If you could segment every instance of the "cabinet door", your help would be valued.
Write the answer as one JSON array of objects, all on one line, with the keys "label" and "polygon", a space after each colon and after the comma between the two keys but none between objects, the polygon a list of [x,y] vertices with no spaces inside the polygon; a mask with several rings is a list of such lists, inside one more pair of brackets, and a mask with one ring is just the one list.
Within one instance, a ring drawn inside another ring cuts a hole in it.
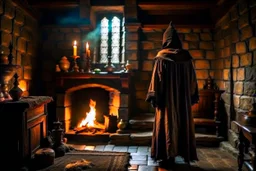
[{"label": "cabinet door", "polygon": [[27,123],[27,130],[26,128],[27,136],[27,142],[25,143],[27,146],[27,150],[26,152],[28,157],[32,157],[32,156],[35,152],[40,146],[40,143],[43,138],[46,137],[46,126],[47,116],[44,109],[44,105],[41,106],[32,110],[29,110],[27,114],[28,118]]}]

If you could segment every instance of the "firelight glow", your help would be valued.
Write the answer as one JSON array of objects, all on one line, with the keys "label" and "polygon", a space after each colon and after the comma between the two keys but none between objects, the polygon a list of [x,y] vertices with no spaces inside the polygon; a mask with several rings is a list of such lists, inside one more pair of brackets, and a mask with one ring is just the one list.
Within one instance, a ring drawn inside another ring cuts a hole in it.
[{"label": "firelight glow", "polygon": [[79,125],[79,127],[87,126],[89,127],[94,126],[94,123],[96,119],[96,110],[95,105],[96,107],[96,101],[94,101],[91,99],[90,98],[89,108],[90,106],[90,111],[88,112],[86,112],[86,116],[85,119],[83,119]]}]

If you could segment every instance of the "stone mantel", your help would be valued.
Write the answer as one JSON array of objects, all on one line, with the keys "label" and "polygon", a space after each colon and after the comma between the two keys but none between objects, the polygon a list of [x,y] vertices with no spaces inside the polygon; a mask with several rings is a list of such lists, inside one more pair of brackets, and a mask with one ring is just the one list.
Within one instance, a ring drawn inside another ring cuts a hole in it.
[{"label": "stone mantel", "polygon": [[104,86],[110,87],[122,92],[128,93],[129,89],[129,85],[130,73],[105,73],[101,74],[87,73],[73,72],[65,73],[61,72],[57,72],[56,75],[56,91],[60,93],[61,92],[68,92],[78,90],[76,89],[87,88],[82,86],[84,86],[90,84],[93,86],[93,84],[98,84]]}]

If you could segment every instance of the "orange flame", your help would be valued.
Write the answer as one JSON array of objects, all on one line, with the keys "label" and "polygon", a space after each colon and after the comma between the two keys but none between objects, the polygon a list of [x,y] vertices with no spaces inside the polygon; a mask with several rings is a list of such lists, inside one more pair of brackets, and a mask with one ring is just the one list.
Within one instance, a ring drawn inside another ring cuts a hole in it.
[{"label": "orange flame", "polygon": [[88,112],[86,112],[86,116],[85,119],[83,119],[79,125],[79,127],[88,126],[88,127],[93,126],[94,126],[94,123],[96,119],[96,107],[95,109],[96,105],[96,101],[93,101],[91,98],[89,103],[90,111]]}]

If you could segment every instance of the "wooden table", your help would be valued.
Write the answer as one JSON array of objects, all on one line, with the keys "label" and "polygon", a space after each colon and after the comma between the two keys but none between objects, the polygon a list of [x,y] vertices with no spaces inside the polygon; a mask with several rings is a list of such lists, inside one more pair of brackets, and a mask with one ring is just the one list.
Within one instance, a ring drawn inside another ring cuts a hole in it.
[{"label": "wooden table", "polygon": [[[233,121],[237,127],[239,134],[239,142],[238,146],[239,152],[237,160],[238,162],[238,171],[242,171],[243,164],[246,164],[247,168],[252,171],[256,171],[256,147],[256,127],[248,126],[242,123],[237,121]],[[253,150],[254,154],[251,158],[251,160],[245,160],[245,153],[248,153],[248,149],[251,144],[252,146],[253,144],[254,148]]]}]

